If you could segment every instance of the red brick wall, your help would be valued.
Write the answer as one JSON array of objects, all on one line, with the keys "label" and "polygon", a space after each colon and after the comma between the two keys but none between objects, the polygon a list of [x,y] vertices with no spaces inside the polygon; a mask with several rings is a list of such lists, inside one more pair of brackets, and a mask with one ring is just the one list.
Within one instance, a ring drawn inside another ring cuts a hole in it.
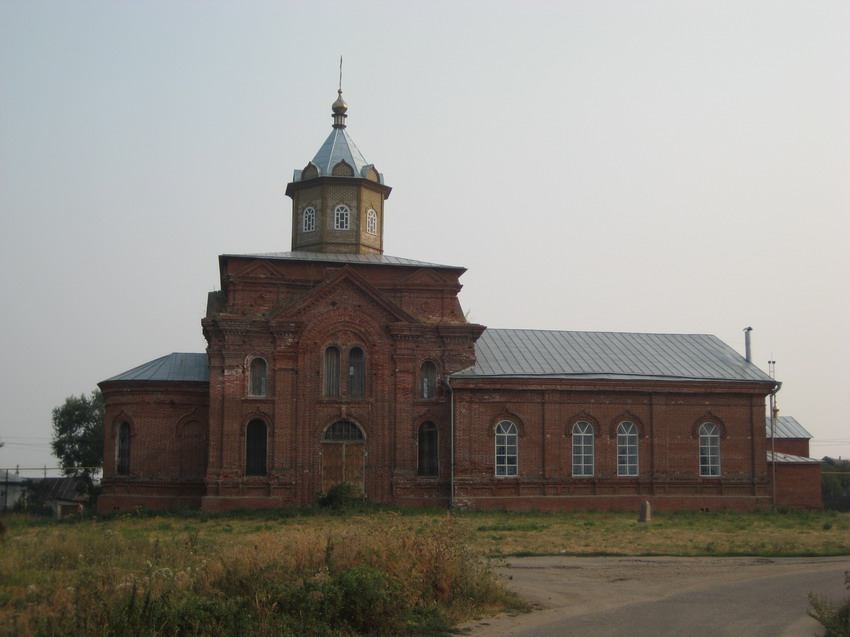
[{"label": "red brick wall", "polygon": [[[821,485],[821,467],[819,463],[802,464],[776,463],[776,502],[778,507],[787,507],[819,509],[823,509]],[[769,478],[772,477],[769,464]]]},{"label": "red brick wall", "polygon": [[[97,505],[100,513],[130,510],[138,506],[155,509],[199,506],[203,489],[203,466],[198,473],[199,454],[205,455],[199,447],[205,448],[208,416],[208,385],[204,383],[164,383],[113,382],[100,384],[106,402],[103,489]],[[130,470],[127,476],[116,475],[117,440],[118,426],[124,421],[130,424]]]}]

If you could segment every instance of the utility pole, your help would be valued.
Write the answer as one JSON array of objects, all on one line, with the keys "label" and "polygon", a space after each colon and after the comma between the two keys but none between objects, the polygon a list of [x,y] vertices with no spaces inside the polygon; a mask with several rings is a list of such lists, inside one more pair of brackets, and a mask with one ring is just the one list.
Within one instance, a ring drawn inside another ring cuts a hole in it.
[{"label": "utility pole", "polygon": [[[777,387],[770,393],[770,400],[769,404],[770,414],[771,445],[772,459],[771,465],[772,503],[772,511],[777,512],[776,499],[776,465],[777,461],[775,440],[776,441],[775,431],[778,408],[776,402],[776,395]],[[775,367],[776,361],[768,361],[769,369],[769,374],[775,381]]]}]

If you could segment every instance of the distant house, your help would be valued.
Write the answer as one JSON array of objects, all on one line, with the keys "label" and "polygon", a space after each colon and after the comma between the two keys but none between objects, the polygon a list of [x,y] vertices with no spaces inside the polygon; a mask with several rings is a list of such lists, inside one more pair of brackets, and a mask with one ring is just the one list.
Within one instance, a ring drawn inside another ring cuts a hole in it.
[{"label": "distant house", "polygon": [[83,480],[72,477],[60,477],[56,478],[41,478],[20,480],[22,491],[27,491],[25,502],[29,505],[49,508],[56,519],[82,513],[85,497],[82,493]]},{"label": "distant house", "polygon": [[0,476],[0,510],[6,510],[13,509],[21,497],[24,491],[26,481],[21,477],[6,470]]},{"label": "distant house", "polygon": [[770,418],[766,418],[766,433],[768,440],[767,458],[771,488],[775,468],[776,482],[776,502],[783,506],[814,508],[819,509],[823,507],[821,492],[821,474],[820,461],[809,456],[809,442],[812,436],[795,418],[788,416],[780,416],[772,424]]}]

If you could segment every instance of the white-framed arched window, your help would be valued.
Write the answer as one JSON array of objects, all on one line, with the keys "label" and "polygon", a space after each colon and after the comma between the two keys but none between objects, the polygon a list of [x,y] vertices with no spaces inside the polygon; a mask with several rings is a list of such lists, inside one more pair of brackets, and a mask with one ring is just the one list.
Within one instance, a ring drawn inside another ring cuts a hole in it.
[{"label": "white-framed arched window", "polygon": [[579,421],[574,424],[572,430],[572,476],[594,476],[594,432],[592,424],[586,421]]},{"label": "white-framed arched window", "polygon": [[302,225],[302,231],[306,233],[306,232],[310,232],[315,231],[316,227],[316,210],[312,207],[308,207],[303,210]]},{"label": "white-framed arched window", "polygon": [[518,475],[518,430],[516,424],[509,420],[502,420],[496,425],[495,432],[495,475],[498,477],[512,477]]},{"label": "white-framed arched window", "polygon": [[638,476],[638,429],[636,423],[629,421],[620,422],[617,429],[617,470],[618,476]]},{"label": "white-framed arched window", "polygon": [[720,427],[716,424],[711,422],[707,422],[702,424],[699,430],[699,446],[700,468],[700,475],[707,477],[716,477],[720,476]]},{"label": "white-framed arched window", "polygon": [[341,204],[336,207],[334,213],[334,230],[348,230],[350,226],[350,209],[345,205]]},{"label": "white-framed arched window", "polygon": [[377,214],[375,210],[369,209],[367,212],[366,226],[366,230],[368,234],[376,235],[378,231],[378,227]]}]

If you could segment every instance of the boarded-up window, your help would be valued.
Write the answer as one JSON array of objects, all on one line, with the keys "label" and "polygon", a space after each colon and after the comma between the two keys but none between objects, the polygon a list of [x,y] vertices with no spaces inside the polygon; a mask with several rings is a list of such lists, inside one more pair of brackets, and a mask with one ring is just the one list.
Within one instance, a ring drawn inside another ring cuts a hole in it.
[{"label": "boarded-up window", "polygon": [[438,475],[438,430],[436,425],[432,422],[425,422],[420,425],[418,435],[418,475],[423,476],[434,476]]},{"label": "boarded-up window", "polygon": [[206,472],[207,464],[207,443],[206,428],[197,422],[189,422],[183,426],[180,435],[180,478],[196,479],[203,478]]},{"label": "boarded-up window", "polygon": [[363,398],[365,394],[365,378],[366,374],[364,353],[362,349],[358,347],[353,347],[349,353],[349,396],[355,398]]},{"label": "boarded-up window", "polygon": [[340,395],[340,352],[338,348],[334,346],[330,346],[325,350],[323,370],[323,391],[324,395],[334,397]]},{"label": "boarded-up window", "polygon": [[267,365],[265,360],[261,358],[255,358],[251,361],[250,370],[250,394],[256,396],[265,396],[267,393]]},{"label": "boarded-up window", "polygon": [[246,475],[260,476],[267,474],[267,428],[265,423],[261,420],[255,419],[248,424],[246,434],[246,467],[245,471]]},{"label": "boarded-up window", "polygon": [[426,361],[422,363],[420,371],[420,397],[428,399],[434,398],[436,395],[436,382],[437,372],[436,365],[431,361]]},{"label": "boarded-up window", "polygon": [[130,469],[130,454],[131,434],[130,425],[126,422],[122,422],[119,426],[118,430],[117,451],[116,473],[119,475],[129,475]]}]

